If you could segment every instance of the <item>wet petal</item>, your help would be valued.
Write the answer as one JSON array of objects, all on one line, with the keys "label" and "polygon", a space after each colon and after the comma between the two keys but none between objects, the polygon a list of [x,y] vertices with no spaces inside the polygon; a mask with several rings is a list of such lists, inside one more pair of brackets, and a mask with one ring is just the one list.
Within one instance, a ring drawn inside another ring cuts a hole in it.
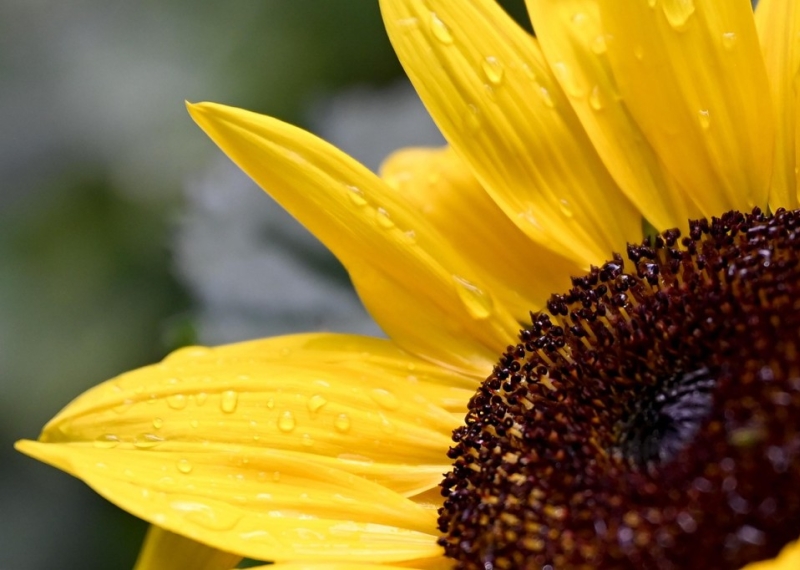
[{"label": "wet petal", "polygon": [[640,237],[640,219],[635,209],[616,186],[547,65],[536,42],[521,29],[491,0],[458,1],[382,0],[381,7],[390,39],[409,77],[449,143],[466,160],[493,199],[528,236],[583,265],[602,262],[613,251]]},{"label": "wet petal", "polygon": [[772,178],[770,189],[770,205],[773,210],[782,207],[793,209],[798,207],[798,185],[797,168],[800,163],[800,148],[796,144],[798,125],[797,112],[800,94],[797,83],[800,66],[800,3],[792,0],[760,0],[756,8],[755,19],[770,85],[775,120],[775,148]]},{"label": "wet petal", "polygon": [[429,220],[452,246],[466,253],[477,274],[484,275],[494,294],[514,315],[520,322],[529,320],[529,311],[541,310],[553,291],[566,290],[569,286],[569,276],[581,273],[577,264],[535,243],[520,230],[491,199],[461,159],[449,148],[406,148],[389,157],[380,169],[382,178],[412,204],[418,214]]},{"label": "wet petal", "polygon": [[495,301],[479,275],[471,274],[469,264],[455,251],[448,247],[440,234],[374,174],[337,149],[306,132],[271,118],[215,104],[204,103],[189,106],[192,116],[206,132],[236,163],[329,247],[345,265],[365,306],[389,336],[406,349],[434,361],[485,376],[499,353],[515,341],[519,326],[504,306]]},{"label": "wet petal", "polygon": [[227,570],[235,566],[241,561],[242,557],[212,548],[206,545],[167,531],[159,527],[151,525],[148,530],[143,547],[137,560],[134,570],[163,570],[167,568],[190,568],[194,570]]},{"label": "wet petal", "polygon": [[18,442],[19,450],[77,476],[120,507],[161,527],[213,547],[262,560],[341,560],[395,561],[437,556],[439,551],[435,544],[436,508],[405,498],[436,486],[450,463],[445,454],[450,444],[450,434],[463,415],[473,381],[405,354],[388,341],[345,335],[298,335],[209,349],[196,347],[179,350],[159,364],[133,371],[96,387],[74,401],[46,426],[39,442]]},{"label": "wet petal", "polygon": [[451,570],[454,566],[453,560],[442,557],[437,558],[412,561],[397,565],[356,564],[352,563],[279,563],[274,565],[260,566],[254,568],[251,570],[407,570],[411,569],[424,570]]},{"label": "wet petal", "polygon": [[705,216],[717,215],[727,210],[766,206],[772,159],[772,123],[765,68],[760,54],[749,0],[730,0],[723,2],[692,0],[667,0],[627,3],[624,10],[616,0],[597,0],[611,63],[620,94],[645,136],[678,184],[693,198]]},{"label": "wet petal", "polygon": [[664,168],[658,156],[627,109],[620,94],[608,59],[607,44],[596,3],[583,0],[527,0],[528,9],[544,54],[603,161],[622,190],[651,223],[660,230],[685,226],[688,220],[699,217],[699,211]]}]

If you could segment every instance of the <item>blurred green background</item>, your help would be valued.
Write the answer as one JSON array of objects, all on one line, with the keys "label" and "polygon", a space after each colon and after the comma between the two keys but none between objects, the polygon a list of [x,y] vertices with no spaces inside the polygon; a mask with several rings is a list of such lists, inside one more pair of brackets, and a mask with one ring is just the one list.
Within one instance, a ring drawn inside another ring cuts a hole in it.
[{"label": "blurred green background", "polygon": [[[414,99],[384,33],[376,0],[273,0],[225,2],[71,2],[8,0],[0,4],[0,173],[0,501],[0,569],[131,568],[144,532],[144,525],[96,496],[81,482],[13,451],[13,441],[36,437],[46,421],[82,391],[118,373],[157,360],[176,347],[198,340],[211,343],[312,328],[377,332],[357,303],[344,273],[333,258],[229,165],[187,116],[183,101],[212,100],[270,114],[318,132],[376,168],[376,155],[406,144],[436,143],[438,136]],[[525,19],[521,1],[503,3],[519,19]]]}]

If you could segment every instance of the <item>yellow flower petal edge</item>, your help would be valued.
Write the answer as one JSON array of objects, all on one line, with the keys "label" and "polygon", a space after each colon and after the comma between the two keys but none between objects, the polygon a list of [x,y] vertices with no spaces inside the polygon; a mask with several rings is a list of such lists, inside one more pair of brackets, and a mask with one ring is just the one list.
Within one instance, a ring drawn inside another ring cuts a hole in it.
[{"label": "yellow flower petal edge", "polygon": [[235,567],[243,557],[218,550],[152,525],[148,529],[143,547],[136,562],[134,570],[164,570],[170,568],[185,568],[193,570],[226,570]]},{"label": "yellow flower petal edge", "polygon": [[500,352],[516,338],[519,326],[511,314],[490,293],[479,276],[471,274],[469,263],[462,258],[462,254],[448,246],[440,234],[373,173],[337,149],[305,131],[268,117],[216,104],[202,103],[188,107],[193,118],[221,149],[284,207],[329,247],[346,267],[361,298],[369,312],[389,336],[405,349],[436,362],[484,376]]},{"label": "yellow flower petal edge", "polygon": [[743,570],[795,570],[800,568],[800,541],[795,541],[785,547],[775,559],[748,564]]},{"label": "yellow flower petal edge", "polygon": [[310,563],[298,562],[280,563],[272,565],[260,566],[254,568],[251,570],[407,570],[411,569],[420,570],[450,570],[455,567],[453,561],[442,557],[428,559],[411,561],[406,563],[387,565],[343,563]]},{"label": "yellow flower petal edge", "polygon": [[381,6],[386,28],[402,65],[446,139],[474,170],[476,176],[506,214],[532,239],[584,265],[604,262],[610,253],[640,238],[640,216],[614,182],[591,143],[569,103],[546,64],[536,42],[520,28],[491,0],[450,2],[445,0],[382,0]]},{"label": "yellow flower petal edge", "polygon": [[385,182],[403,196],[415,209],[418,215],[429,220],[453,247],[470,252],[470,262],[475,268],[475,273],[483,275],[491,290],[520,322],[528,321],[530,312],[541,310],[553,291],[566,290],[571,285],[567,276],[580,274],[580,268],[574,262],[538,245],[508,220],[463,162],[450,147],[438,148],[410,148],[396,152],[383,163],[380,173]]},{"label": "yellow flower petal edge", "polygon": [[773,154],[773,125],[766,73],[759,46],[749,0],[708,1],[661,0],[646,2],[622,2],[618,0],[596,0],[606,35],[608,52],[621,97],[648,140],[673,177],[708,218],[732,209],[746,210],[755,206],[766,207]]},{"label": "yellow flower petal edge", "polygon": [[773,210],[782,207],[793,209],[798,207],[798,183],[797,168],[800,163],[800,149],[797,145],[798,129],[798,109],[800,93],[797,88],[797,79],[800,72],[800,3],[793,0],[760,0],[756,8],[755,20],[769,80],[775,119],[775,150],[771,182],[770,205]]},{"label": "yellow flower petal edge", "polygon": [[436,505],[407,498],[437,486],[447,466],[446,451],[452,430],[459,424],[469,396],[475,381],[406,354],[387,341],[356,336],[310,334],[254,341],[212,349],[194,347],[180,350],[158,364],[130,372],[90,390],[68,406],[46,426],[39,442],[21,441],[17,449],[79,477],[112,502],[160,527],[222,550],[262,560],[354,560],[388,562],[439,556],[435,541]]},{"label": "yellow flower petal edge", "polygon": [[673,178],[665,169],[660,159],[629,112],[620,94],[608,59],[607,42],[596,4],[585,0],[528,0],[526,4],[544,54],[582,123],[595,148],[619,186],[647,220],[660,230],[675,228],[688,228],[686,220],[700,218],[700,212],[689,197],[682,192]]}]

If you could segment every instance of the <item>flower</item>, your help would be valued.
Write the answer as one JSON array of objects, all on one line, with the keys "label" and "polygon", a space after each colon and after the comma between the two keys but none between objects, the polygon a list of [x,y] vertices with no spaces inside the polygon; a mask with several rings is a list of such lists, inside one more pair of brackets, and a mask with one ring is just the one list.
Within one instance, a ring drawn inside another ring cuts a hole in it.
[{"label": "flower", "polygon": [[[188,106],[193,118],[230,157],[316,235],[343,261],[364,304],[392,340],[323,333],[274,338],[220,347],[182,349],[157,364],[115,378],[78,397],[46,426],[38,442],[20,441],[18,449],[81,478],[109,500],[154,524],[139,565],[180,564],[178,555],[211,568],[231,564],[239,556],[279,561],[282,568],[366,568],[391,563],[415,567],[450,567],[438,544],[437,513],[442,472],[451,494],[439,525],[452,532],[463,472],[482,472],[458,438],[454,471],[446,455],[454,428],[461,439],[468,402],[485,377],[500,383],[532,357],[516,339],[529,311],[549,310],[554,316],[580,295],[547,300],[551,293],[569,290],[569,279],[642,238],[642,217],[659,230],[689,227],[686,220],[739,209],[797,207],[794,80],[800,61],[797,39],[800,7],[790,0],[761,0],[754,18],[748,1],[645,0],[622,4],[613,0],[528,0],[538,39],[531,38],[489,0],[381,0],[387,31],[408,74],[448,142],[449,149],[408,149],[388,159],[379,178],[317,137],[268,117],[209,103]],[[683,452],[707,413],[715,378],[702,370],[678,372],[668,380],[680,398],[686,385],[692,398],[691,433],[656,441],[624,433],[622,451],[645,462]],[[763,215],[733,216],[711,224],[722,250],[735,229],[766,233]],[[596,307],[597,282],[621,276],[617,262],[572,283],[587,292],[586,307]],[[798,567],[800,551],[793,543],[775,560],[754,564],[753,569]],[[540,315],[521,338],[555,342],[548,318]],[[740,550],[768,542],[761,531],[747,523],[739,528]],[[653,540],[628,519],[619,531],[619,544]],[[500,538],[526,552],[547,549],[535,536]],[[763,436],[757,427],[736,433],[731,445],[750,448]],[[554,521],[569,517],[542,492],[527,500],[543,501]],[[469,427],[479,425],[475,403],[494,402],[484,384],[472,404]],[[673,514],[687,537],[697,529],[688,513]],[[569,549],[570,533],[549,534],[547,539]],[[459,535],[442,538],[451,555],[458,550]],[[500,495],[473,495],[481,508]],[[685,253],[692,272],[706,262]],[[657,254],[633,247],[630,259]],[[750,514],[752,505],[731,505]],[[543,392],[539,379],[529,388]],[[664,234],[670,248],[675,234]]]}]

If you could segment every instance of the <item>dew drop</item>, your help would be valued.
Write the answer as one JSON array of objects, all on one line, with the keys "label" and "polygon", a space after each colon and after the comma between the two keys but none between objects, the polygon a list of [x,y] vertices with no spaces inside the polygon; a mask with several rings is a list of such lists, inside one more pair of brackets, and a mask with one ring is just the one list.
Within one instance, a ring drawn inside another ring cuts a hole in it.
[{"label": "dew drop", "polygon": [[186,459],[180,459],[177,463],[177,467],[178,471],[184,474],[188,474],[192,471],[193,467],[191,463]]},{"label": "dew drop", "polygon": [[267,402],[267,408],[269,409],[273,409],[274,407],[274,400],[271,398],[269,398]]},{"label": "dew drop", "polygon": [[656,4],[657,4],[657,0],[647,0],[649,8],[655,8]]},{"label": "dew drop", "polygon": [[312,414],[317,413],[321,408],[327,404],[327,400],[322,396],[318,394],[315,394],[310,397],[308,401],[307,406],[309,410]]},{"label": "dew drop", "polygon": [[600,34],[590,41],[590,47],[591,51],[597,55],[601,55],[607,51],[607,45],[606,40],[604,35]]},{"label": "dew drop", "polygon": [[416,29],[419,24],[418,18],[414,17],[409,17],[405,18],[401,18],[396,20],[396,24],[402,29],[407,30]]},{"label": "dew drop", "polygon": [[536,90],[538,94],[544,105],[550,108],[554,108],[555,104],[549,91],[546,87],[542,86],[537,83]]},{"label": "dew drop", "polygon": [[152,448],[156,446],[160,443],[164,441],[164,439],[154,434],[148,433],[138,434],[134,439],[134,447],[141,449],[148,449]]},{"label": "dew drop", "polygon": [[568,218],[572,218],[574,214],[572,209],[569,203],[566,199],[560,199],[559,203],[559,207],[563,215]]},{"label": "dew drop", "polygon": [[727,32],[722,34],[722,43],[723,47],[727,50],[732,50],[735,46],[737,42],[737,36],[735,32]]},{"label": "dew drop", "polygon": [[662,0],[662,10],[669,24],[676,30],[683,27],[695,11],[694,0]]},{"label": "dew drop", "polygon": [[280,417],[277,424],[280,431],[287,433],[293,431],[296,425],[295,419],[291,411],[285,411]]},{"label": "dew drop", "polygon": [[706,109],[704,110],[698,110],[698,116],[699,122],[701,127],[705,130],[709,129],[710,125],[710,112]]},{"label": "dew drop", "polygon": [[105,434],[97,437],[94,441],[94,447],[100,449],[110,449],[116,447],[120,443],[120,439],[118,436],[111,434]]},{"label": "dew drop", "polygon": [[190,427],[194,428],[195,430],[199,425],[199,424],[198,420],[194,419],[193,418],[190,422]]},{"label": "dew drop", "polygon": [[347,194],[351,202],[358,207],[362,207],[367,205],[367,201],[362,190],[355,186],[350,185],[346,185],[348,192]]},{"label": "dew drop", "polygon": [[313,446],[313,440],[310,434],[306,433],[304,433],[301,438],[302,443],[304,447],[309,447]]},{"label": "dew drop", "polygon": [[237,406],[238,402],[238,395],[235,391],[231,390],[227,390],[222,393],[220,407],[222,411],[226,413],[230,413],[234,412]]},{"label": "dew drop", "polygon": [[164,424],[164,420],[160,417],[156,417],[155,419],[154,417],[152,424],[155,429],[160,429],[162,428]]},{"label": "dew drop", "polygon": [[642,45],[638,45],[634,47],[634,55],[637,60],[642,61],[644,56],[644,51]]},{"label": "dew drop", "polygon": [[453,42],[453,38],[449,27],[438,17],[436,13],[432,12],[431,15],[430,25],[433,36],[441,43],[447,45],[451,45]]},{"label": "dew drop", "polygon": [[176,410],[180,410],[185,408],[188,402],[187,397],[183,394],[175,394],[167,397],[166,400],[169,407]]},{"label": "dew drop", "polygon": [[376,218],[379,226],[382,228],[387,230],[393,228],[395,224],[391,219],[387,211],[383,207],[378,207],[376,213]]},{"label": "dew drop", "polygon": [[475,132],[479,130],[481,126],[481,117],[480,119],[481,112],[479,108],[472,104],[468,104],[467,111],[464,115],[464,127],[467,132]]},{"label": "dew drop", "polygon": [[480,320],[488,318],[492,314],[493,308],[493,302],[490,295],[468,280],[460,276],[454,275],[453,277],[456,287],[456,292],[467,310],[472,317]]},{"label": "dew drop", "polygon": [[347,414],[339,414],[334,421],[334,426],[337,431],[341,433],[346,433],[350,430],[351,426],[351,420]]},{"label": "dew drop", "polygon": [[390,435],[396,433],[397,429],[396,425],[387,418],[383,413],[379,413],[381,420],[381,428],[383,432]]},{"label": "dew drop", "polygon": [[371,391],[371,397],[380,407],[390,410],[397,410],[402,404],[395,394],[388,390],[380,388],[376,388]]},{"label": "dew drop", "polygon": [[564,90],[572,97],[580,97],[583,95],[584,91],[578,82],[569,66],[564,62],[555,62],[552,66],[552,68]]},{"label": "dew drop", "polygon": [[494,56],[487,56],[482,63],[482,69],[488,81],[494,85],[498,85],[502,82],[504,75],[504,71],[503,64]]},{"label": "dew drop", "polygon": [[201,406],[207,401],[208,395],[208,394],[204,392],[200,392],[195,395],[196,406]]},{"label": "dew drop", "polygon": [[599,86],[595,85],[592,90],[589,96],[589,104],[592,109],[596,111],[601,111],[604,107],[604,103],[601,95]]}]

